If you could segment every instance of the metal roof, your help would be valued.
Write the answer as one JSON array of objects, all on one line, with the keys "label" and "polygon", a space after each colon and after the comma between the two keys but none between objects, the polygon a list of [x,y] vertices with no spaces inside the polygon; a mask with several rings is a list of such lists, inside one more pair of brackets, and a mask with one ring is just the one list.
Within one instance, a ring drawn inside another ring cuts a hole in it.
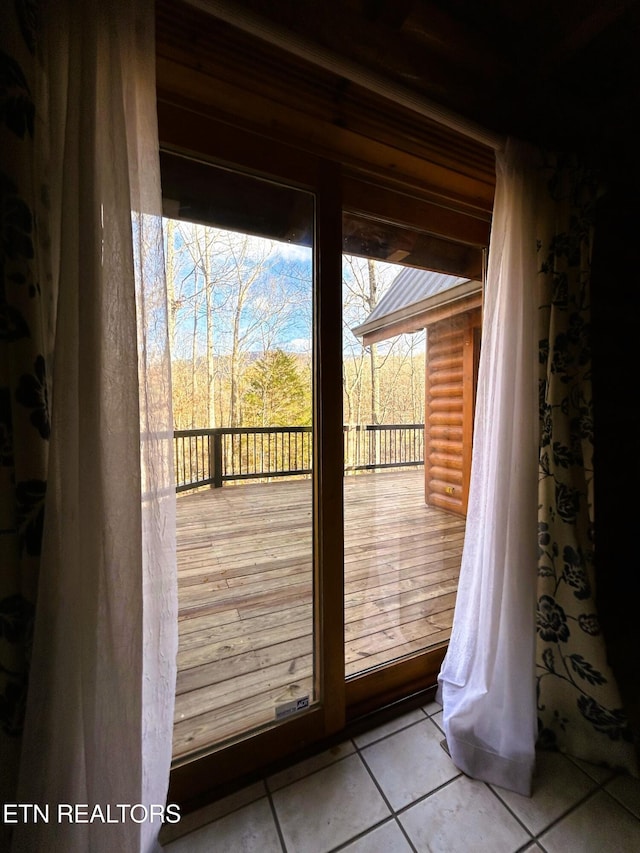
[{"label": "metal roof", "polygon": [[436,272],[406,267],[398,274],[387,291],[365,321],[352,329],[354,334],[360,336],[371,333],[400,320],[421,314],[431,308],[480,290],[482,286],[480,282]]}]

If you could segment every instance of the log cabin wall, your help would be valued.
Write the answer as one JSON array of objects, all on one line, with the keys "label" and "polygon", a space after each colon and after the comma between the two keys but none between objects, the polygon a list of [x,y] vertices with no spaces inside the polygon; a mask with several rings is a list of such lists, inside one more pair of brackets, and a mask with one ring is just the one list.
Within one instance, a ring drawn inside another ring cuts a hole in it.
[{"label": "log cabin wall", "polygon": [[480,336],[481,315],[480,308],[433,324],[427,328],[427,341],[425,383],[425,503],[460,515],[466,515],[468,502],[471,462],[472,436]]}]

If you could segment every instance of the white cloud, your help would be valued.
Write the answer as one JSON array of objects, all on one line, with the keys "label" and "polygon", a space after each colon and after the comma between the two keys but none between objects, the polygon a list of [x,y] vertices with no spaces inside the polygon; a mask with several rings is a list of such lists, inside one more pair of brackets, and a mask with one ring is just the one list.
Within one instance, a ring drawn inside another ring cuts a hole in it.
[{"label": "white cloud", "polygon": [[286,242],[274,241],[274,254],[282,256],[284,259],[289,260],[303,262],[310,262],[312,257],[312,251],[311,247]]},{"label": "white cloud", "polygon": [[290,352],[303,353],[309,353],[311,349],[311,342],[309,338],[295,338],[284,343],[283,348]]}]

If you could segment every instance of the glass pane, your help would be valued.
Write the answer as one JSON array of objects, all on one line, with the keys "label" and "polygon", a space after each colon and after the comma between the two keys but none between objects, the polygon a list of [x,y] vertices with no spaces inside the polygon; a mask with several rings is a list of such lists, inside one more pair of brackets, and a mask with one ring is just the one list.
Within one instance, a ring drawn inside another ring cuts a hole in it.
[{"label": "glass pane", "polygon": [[[443,643],[449,639],[464,536],[480,324],[481,282],[457,275],[381,261],[379,257],[399,257],[402,230],[357,219],[362,233],[370,235],[357,254],[343,255],[343,380],[345,455],[344,481],[345,547],[345,658],[347,678]],[[345,217],[345,248],[354,251],[354,218]],[[371,242],[377,228],[382,236],[376,245],[388,247],[373,252]],[[418,243],[413,236],[405,244]]]},{"label": "glass pane", "polygon": [[208,165],[163,155],[167,275],[170,294],[176,479],[179,604],[179,650],[173,754],[179,760],[303,711],[317,700],[314,671],[312,424],[313,368],[312,359],[314,198],[310,194]]}]

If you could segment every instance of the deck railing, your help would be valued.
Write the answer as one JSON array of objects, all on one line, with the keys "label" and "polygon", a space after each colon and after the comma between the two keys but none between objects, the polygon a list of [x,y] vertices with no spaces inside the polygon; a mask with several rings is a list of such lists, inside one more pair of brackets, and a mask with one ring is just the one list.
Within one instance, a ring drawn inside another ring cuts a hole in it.
[{"label": "deck railing", "polygon": [[[308,475],[311,471],[312,453],[312,429],[308,426],[289,427],[254,427],[175,430],[174,435],[174,451],[177,491],[190,490],[205,486],[221,487],[225,482],[252,479],[266,480],[271,478]],[[344,427],[344,463],[346,472],[423,465],[424,424],[350,425]]]}]

